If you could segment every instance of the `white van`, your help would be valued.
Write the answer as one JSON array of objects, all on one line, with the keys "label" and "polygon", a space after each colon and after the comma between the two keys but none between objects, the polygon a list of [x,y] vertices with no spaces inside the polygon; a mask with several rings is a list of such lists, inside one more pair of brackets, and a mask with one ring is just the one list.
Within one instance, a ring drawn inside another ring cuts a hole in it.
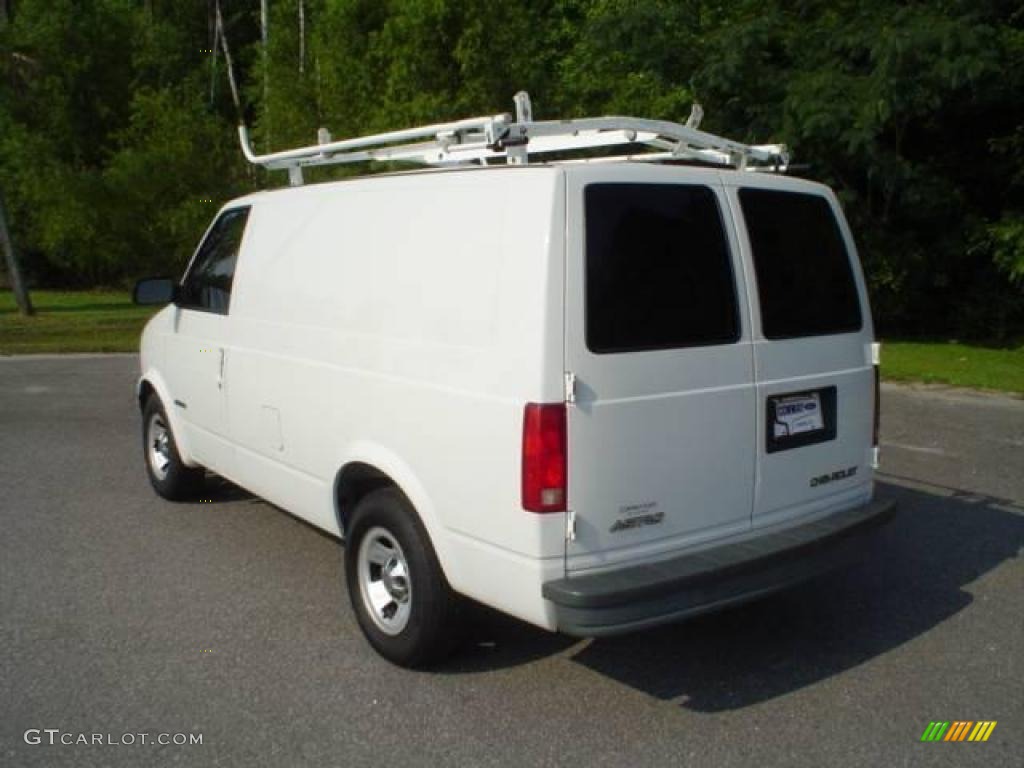
[{"label": "white van", "polygon": [[[834,194],[826,186],[759,170],[780,166],[781,151],[738,145],[686,126],[620,118],[540,124],[521,112],[516,122],[506,115],[373,137],[391,159],[405,147],[456,165],[257,193],[231,202],[216,216],[180,282],[151,278],[135,287],[139,303],[173,302],[151,319],[142,336],[139,396],[148,476],[160,496],[192,498],[208,469],[344,540],[348,592],[363,632],[380,654],[401,665],[423,665],[449,650],[462,598],[471,598],[541,627],[580,636],[602,636],[675,620],[768,592],[842,562],[894,508],[872,499],[877,450],[878,362],[865,286],[853,241]],[[376,158],[364,138],[256,158],[267,167],[288,168],[296,184],[305,165]],[[616,130],[633,151],[640,142],[668,151],[610,161],[533,163],[524,154],[611,144]],[[723,159],[723,168],[676,161]]]}]

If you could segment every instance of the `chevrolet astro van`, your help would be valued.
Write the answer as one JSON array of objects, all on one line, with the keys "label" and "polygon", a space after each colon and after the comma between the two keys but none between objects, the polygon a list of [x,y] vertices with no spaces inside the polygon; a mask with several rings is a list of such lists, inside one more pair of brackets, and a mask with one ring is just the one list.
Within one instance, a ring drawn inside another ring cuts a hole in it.
[{"label": "chevrolet astro van", "polygon": [[[671,158],[631,157],[579,162],[524,162],[523,148],[541,151],[550,135],[526,113],[518,122],[498,115],[485,127],[427,127],[440,156],[476,146],[476,155],[434,168],[300,186],[302,164],[368,150],[342,142],[254,159],[288,171],[295,186],[234,199],[216,215],[181,280],[149,279],[135,287],[139,303],[168,303],[143,330],[138,390],[146,471],[158,495],[175,500],[194,498],[209,470],[344,540],[344,578],[358,623],[375,650],[397,664],[419,667],[449,652],[467,598],[549,630],[590,637],[643,629],[762,595],[846,561],[893,511],[893,503],[872,499],[878,440],[878,357],[865,285],[853,240],[833,191],[817,183],[743,166],[758,153],[682,125],[641,122],[622,130],[626,140],[670,147]],[[572,138],[606,139],[615,126],[583,122]],[[380,141],[394,153],[400,131]],[[719,168],[700,161],[725,156]]]}]

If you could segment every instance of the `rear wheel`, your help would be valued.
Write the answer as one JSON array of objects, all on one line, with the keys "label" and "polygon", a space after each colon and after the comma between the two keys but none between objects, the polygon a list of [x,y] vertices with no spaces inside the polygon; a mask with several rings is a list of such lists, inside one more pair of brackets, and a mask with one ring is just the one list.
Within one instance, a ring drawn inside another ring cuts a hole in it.
[{"label": "rear wheel", "polygon": [[160,496],[170,500],[182,500],[194,497],[202,488],[204,476],[202,468],[192,468],[185,465],[182,461],[172,434],[169,420],[157,395],[152,395],[147,400],[143,409],[143,446],[147,474],[153,487]]},{"label": "rear wheel", "polygon": [[369,493],[356,507],[346,534],[345,570],[349,596],[361,628],[370,643],[382,656],[401,666],[420,667],[440,660],[450,653],[458,633],[459,619],[458,599],[446,582],[426,532],[411,506],[400,492],[391,487]]}]

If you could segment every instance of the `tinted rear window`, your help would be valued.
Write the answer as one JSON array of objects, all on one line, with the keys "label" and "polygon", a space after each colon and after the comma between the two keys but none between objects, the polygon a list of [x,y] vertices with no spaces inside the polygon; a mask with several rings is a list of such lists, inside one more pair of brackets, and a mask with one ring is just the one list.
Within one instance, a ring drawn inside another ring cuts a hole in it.
[{"label": "tinted rear window", "polygon": [[716,197],[708,187],[670,184],[591,184],[585,188],[586,226],[586,343],[595,354],[697,346],[735,342],[739,336],[736,293],[728,249]]},{"label": "tinted rear window", "polygon": [[760,301],[762,327],[765,337],[772,339],[825,335],[857,331],[862,327],[860,304],[848,253],[828,200],[817,195],[747,188],[738,192],[751,243]]}]

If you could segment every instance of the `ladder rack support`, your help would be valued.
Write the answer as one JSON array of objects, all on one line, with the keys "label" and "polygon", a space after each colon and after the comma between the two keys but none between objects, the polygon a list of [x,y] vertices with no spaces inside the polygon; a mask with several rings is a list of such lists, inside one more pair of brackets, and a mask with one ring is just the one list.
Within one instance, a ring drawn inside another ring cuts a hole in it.
[{"label": "ladder rack support", "polygon": [[[785,145],[748,145],[703,131],[698,128],[704,113],[700,105],[695,103],[685,124],[623,116],[574,119],[559,121],[533,121],[530,96],[523,90],[514,95],[515,117],[505,114],[465,119],[335,141],[324,127],[318,131],[318,144],[256,156],[253,151],[245,124],[239,126],[239,138],[246,160],[269,170],[287,170],[291,186],[303,184],[302,168],[373,161],[381,162],[400,161],[439,166],[506,160],[507,164],[528,165],[531,155],[562,154],[605,147],[620,147],[612,157],[581,158],[574,162],[692,160],[749,171],[785,171],[790,161]],[[638,144],[650,151],[637,152],[629,147]]]}]

